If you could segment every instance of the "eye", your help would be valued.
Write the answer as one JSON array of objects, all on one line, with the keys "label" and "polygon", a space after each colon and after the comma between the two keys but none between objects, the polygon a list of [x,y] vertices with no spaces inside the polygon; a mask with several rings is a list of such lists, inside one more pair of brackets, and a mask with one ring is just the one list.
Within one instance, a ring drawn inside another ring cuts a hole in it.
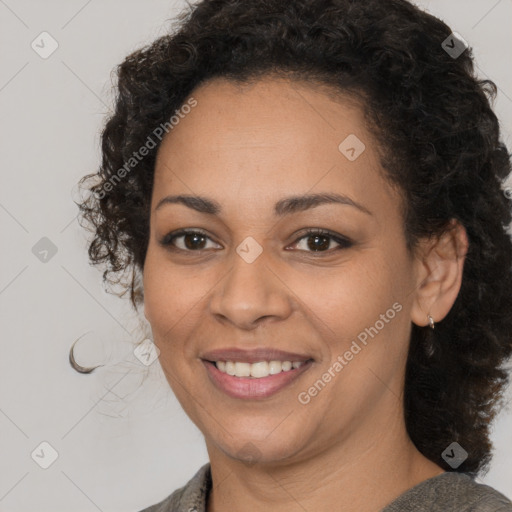
[{"label": "eye", "polygon": [[[204,232],[197,230],[181,230],[176,232],[170,233],[163,238],[160,242],[160,244],[174,250],[191,251],[198,251],[207,249],[212,247],[206,247],[205,244],[207,240],[212,240]],[[175,241],[182,239],[179,244]]]},{"label": "eye", "polygon": [[[353,244],[349,239],[322,229],[310,229],[294,243],[299,246],[304,240],[305,242],[302,246],[306,252],[331,252],[334,250],[338,250],[351,247]],[[330,248],[332,241],[339,245],[332,250]]]},{"label": "eye", "polygon": [[[301,250],[307,252],[317,252],[315,253],[330,252],[351,247],[353,244],[349,239],[322,229],[310,229],[293,244],[298,246],[303,240],[307,241]],[[197,252],[203,250],[214,248],[219,248],[218,243],[216,247],[207,247],[208,240],[213,242],[207,234],[200,230],[183,229],[178,231],[167,234],[160,242],[161,245],[170,249],[188,252]],[[338,248],[330,249],[331,242],[338,244]]]}]

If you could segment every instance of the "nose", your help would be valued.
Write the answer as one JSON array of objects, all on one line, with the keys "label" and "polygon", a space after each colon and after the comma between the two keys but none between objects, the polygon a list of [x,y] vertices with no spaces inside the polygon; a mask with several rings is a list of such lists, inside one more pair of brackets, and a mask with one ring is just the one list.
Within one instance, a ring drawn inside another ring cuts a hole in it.
[{"label": "nose", "polygon": [[210,303],[210,311],[220,322],[228,322],[240,329],[247,330],[253,330],[263,322],[274,320],[284,320],[292,313],[293,307],[289,289],[269,265],[264,251],[259,257],[250,264],[237,254],[233,254],[233,265],[225,277],[214,290]]}]

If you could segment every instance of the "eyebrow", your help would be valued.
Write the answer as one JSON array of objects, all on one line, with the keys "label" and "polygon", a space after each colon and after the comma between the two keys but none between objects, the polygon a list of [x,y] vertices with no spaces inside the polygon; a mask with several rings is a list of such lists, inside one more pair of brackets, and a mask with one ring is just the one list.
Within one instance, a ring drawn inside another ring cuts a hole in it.
[{"label": "eyebrow", "polygon": [[[274,206],[274,214],[280,217],[291,214],[308,210],[323,204],[339,204],[352,206],[369,215],[373,215],[371,211],[364,206],[345,195],[330,193],[318,193],[314,194],[287,197],[278,201]],[[198,212],[213,215],[219,215],[222,209],[219,203],[211,199],[202,196],[188,195],[173,195],[167,196],[160,200],[155,208],[155,211],[167,204],[182,204]]]}]

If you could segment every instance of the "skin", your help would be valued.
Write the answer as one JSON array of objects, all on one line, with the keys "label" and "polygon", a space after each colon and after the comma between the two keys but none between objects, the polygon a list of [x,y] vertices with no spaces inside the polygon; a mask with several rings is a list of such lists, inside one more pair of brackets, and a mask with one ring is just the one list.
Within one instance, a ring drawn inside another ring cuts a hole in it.
[{"label": "skin", "polygon": [[[150,238],[144,269],[145,315],[150,324],[165,376],[188,416],[204,434],[212,469],[213,488],[208,501],[207,512],[234,510],[242,503],[247,510],[262,511],[328,510],[368,512],[378,510],[409,488],[444,471],[416,450],[406,432],[402,405],[405,366],[412,323],[428,326],[427,312],[438,322],[449,312],[459,292],[467,243],[466,231],[457,223],[441,238],[422,241],[413,255],[406,248],[400,206],[401,196],[383,177],[374,141],[367,130],[362,111],[355,101],[340,96],[334,98],[317,86],[268,76],[251,85],[237,86],[220,77],[203,84],[192,93],[198,105],[165,137],[157,157],[151,207]],[[206,351],[234,346],[242,348],[271,347],[310,355],[315,363],[287,388],[264,400],[245,400],[228,397],[212,385],[199,356]],[[298,401],[298,394],[309,389],[350,347],[353,340],[397,302],[403,307],[322,390],[305,405]],[[371,216],[350,205],[327,204],[281,217],[274,216],[274,204],[285,196],[332,192],[346,195],[369,210]],[[223,210],[217,215],[198,212],[180,203],[156,207],[163,197],[177,194],[201,195],[217,201]],[[158,243],[167,234],[181,228],[202,229],[209,237],[187,249],[183,236],[175,241],[180,253]],[[318,252],[311,238],[303,238],[305,228],[322,228],[351,239],[352,247],[342,247],[332,239],[320,239]],[[355,161],[349,161],[337,147],[350,134],[355,134],[367,147]],[[237,254],[236,247],[250,235],[264,251],[250,264]]]}]

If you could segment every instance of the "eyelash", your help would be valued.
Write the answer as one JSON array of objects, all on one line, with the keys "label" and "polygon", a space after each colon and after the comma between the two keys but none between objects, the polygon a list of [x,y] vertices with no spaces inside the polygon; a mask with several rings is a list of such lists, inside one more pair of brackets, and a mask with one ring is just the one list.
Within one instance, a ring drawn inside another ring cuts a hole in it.
[{"label": "eyelash", "polygon": [[[303,252],[308,252],[313,255],[322,254],[330,254],[334,251],[350,248],[353,244],[353,242],[347,238],[342,237],[327,230],[316,228],[308,230],[299,237],[292,245],[297,244],[300,240],[308,238],[312,236],[316,236],[328,238],[340,245],[337,248],[320,251],[300,251]],[[188,235],[199,235],[211,240],[207,234],[201,230],[197,229],[184,229],[170,233],[163,237],[159,244],[173,251],[186,252],[190,253],[194,252],[198,253],[208,249],[196,249],[198,250],[183,249],[176,247],[173,243],[177,238]]]}]

